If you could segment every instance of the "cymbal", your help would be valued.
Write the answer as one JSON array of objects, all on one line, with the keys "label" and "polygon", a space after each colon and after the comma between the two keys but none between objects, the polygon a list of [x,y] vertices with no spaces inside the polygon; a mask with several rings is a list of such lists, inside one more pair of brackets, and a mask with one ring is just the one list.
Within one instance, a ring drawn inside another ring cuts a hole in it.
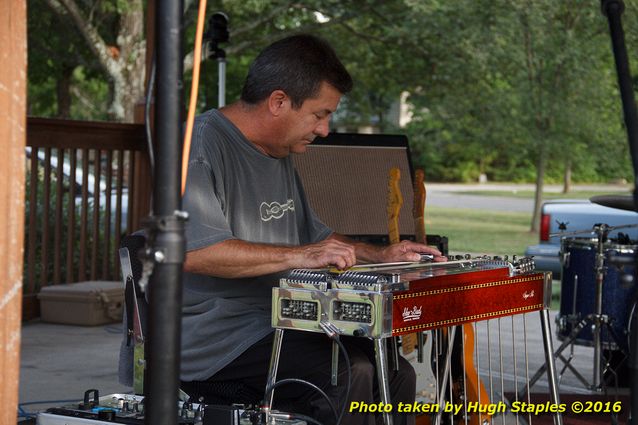
[{"label": "cymbal", "polygon": [[632,195],[597,195],[592,197],[588,199],[593,203],[613,208],[630,211],[636,211],[634,200]]}]

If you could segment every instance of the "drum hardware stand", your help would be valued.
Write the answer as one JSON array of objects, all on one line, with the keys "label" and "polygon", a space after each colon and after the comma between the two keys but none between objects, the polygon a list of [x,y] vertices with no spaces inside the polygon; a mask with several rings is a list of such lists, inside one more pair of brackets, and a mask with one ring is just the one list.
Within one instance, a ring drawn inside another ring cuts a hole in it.
[{"label": "drum hardware stand", "polygon": [[[610,324],[610,317],[602,312],[602,287],[606,270],[604,266],[604,244],[607,239],[609,232],[620,228],[631,227],[637,227],[638,225],[625,225],[612,227],[605,224],[596,224],[591,231],[577,231],[566,233],[551,234],[550,237],[574,235],[594,232],[597,236],[597,249],[595,258],[596,288],[596,298],[595,313],[589,314],[580,320],[576,326],[572,328],[570,335],[559,347],[554,354],[554,358],[560,358],[565,364],[560,376],[568,367],[585,387],[591,390],[601,391],[607,388],[606,384],[602,377],[606,371],[611,371],[608,363],[602,369],[602,330],[604,326],[618,346],[621,347],[618,336]],[[594,359],[592,381],[591,385],[581,374],[577,372],[571,363],[573,356],[573,345],[580,332],[588,325],[592,326],[594,353]],[[542,375],[546,368],[543,364],[529,382],[530,389]],[[566,359],[561,354],[570,344],[572,347],[570,356]],[[574,314],[568,319],[574,323],[577,319],[574,306]],[[576,298],[576,294],[574,294],[574,304]],[[625,355],[628,354],[621,348]]]}]

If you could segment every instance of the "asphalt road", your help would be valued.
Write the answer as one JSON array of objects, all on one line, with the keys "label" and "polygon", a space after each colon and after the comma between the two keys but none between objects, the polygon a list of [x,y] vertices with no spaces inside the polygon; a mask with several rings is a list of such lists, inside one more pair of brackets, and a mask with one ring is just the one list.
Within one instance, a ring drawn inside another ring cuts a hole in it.
[{"label": "asphalt road", "polygon": [[[482,209],[487,210],[521,212],[532,213],[535,201],[531,198],[523,198],[504,196],[494,196],[467,194],[460,192],[501,191],[510,191],[514,193],[518,191],[532,191],[536,189],[533,184],[452,184],[426,183],[427,198],[426,206],[432,206],[448,208]],[[607,192],[629,191],[628,185],[579,185],[574,187],[574,191],[581,190]],[[562,186],[558,185],[546,185],[544,189],[548,192],[561,192]],[[568,194],[564,198],[571,198]]]}]

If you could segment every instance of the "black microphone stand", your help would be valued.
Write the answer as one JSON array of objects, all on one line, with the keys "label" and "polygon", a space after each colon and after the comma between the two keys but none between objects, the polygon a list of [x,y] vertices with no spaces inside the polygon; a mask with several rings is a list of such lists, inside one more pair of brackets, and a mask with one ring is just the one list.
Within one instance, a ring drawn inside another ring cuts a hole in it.
[{"label": "black microphone stand", "polygon": [[182,17],[183,1],[157,0],[155,13],[157,68],[155,127],[157,136],[156,165],[153,184],[153,215],[146,222],[150,249],[148,254],[153,262],[153,271],[150,277],[149,292],[149,314],[148,318],[150,347],[147,353],[148,379],[145,383],[145,424],[160,425],[174,425],[178,417],[178,396],[179,386],[182,288],[181,284],[182,270],[185,252],[184,224],[185,214],[181,212],[180,178],[182,150],[181,110],[182,98]]},{"label": "black microphone stand", "polygon": [[[636,188],[638,181],[638,116],[634,96],[631,76],[622,26],[621,15],[624,10],[624,4],[622,0],[601,0],[602,12],[608,19],[614,57],[623,107],[624,116],[634,173],[634,191],[633,195],[634,209],[638,212],[638,192]],[[638,348],[637,321],[635,315],[631,318],[630,329],[630,349],[629,366],[631,374],[630,395],[630,411],[629,424],[633,423],[633,412],[638,412],[638,355]],[[638,263],[638,259],[634,260]]]},{"label": "black microphone stand", "polygon": [[218,44],[228,42],[229,38],[228,23],[228,16],[222,12],[215,12],[209,20],[209,28],[208,32],[204,34],[204,38],[209,41],[209,57],[215,58],[218,63],[218,108],[225,106],[226,68],[226,53]]}]

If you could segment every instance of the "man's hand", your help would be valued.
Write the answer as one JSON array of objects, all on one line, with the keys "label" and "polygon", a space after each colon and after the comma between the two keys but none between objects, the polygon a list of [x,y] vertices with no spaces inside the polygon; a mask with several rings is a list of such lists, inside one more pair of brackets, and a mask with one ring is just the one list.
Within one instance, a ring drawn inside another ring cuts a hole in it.
[{"label": "man's hand", "polygon": [[333,238],[329,238],[320,242],[299,247],[298,250],[302,256],[300,260],[300,265],[305,268],[320,268],[333,266],[341,270],[346,269],[356,264],[356,260],[355,247],[352,245]]},{"label": "man's hand", "polygon": [[433,256],[433,261],[438,262],[448,261],[446,257],[442,256],[441,252],[437,249],[424,244],[404,240],[398,243],[385,246],[380,253],[381,259],[379,262],[396,262],[400,261],[415,262],[421,261],[421,254],[429,254]]}]

